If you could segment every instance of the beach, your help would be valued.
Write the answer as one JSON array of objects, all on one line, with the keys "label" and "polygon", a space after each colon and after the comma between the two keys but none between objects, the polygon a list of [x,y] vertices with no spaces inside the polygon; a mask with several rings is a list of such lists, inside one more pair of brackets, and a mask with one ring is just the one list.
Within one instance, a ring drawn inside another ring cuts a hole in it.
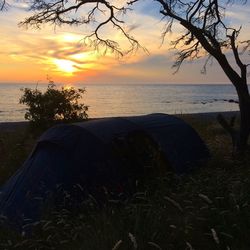
[{"label": "beach", "polygon": [[[175,116],[185,119],[192,119],[209,122],[214,121],[215,121],[218,114],[222,114],[225,118],[230,118],[234,116],[240,117],[239,116],[239,111],[227,111],[225,112],[211,112],[203,113],[183,114],[175,114]],[[20,129],[24,129],[28,127],[28,122],[26,121],[21,121],[19,122],[0,122],[0,132],[13,132]]]}]

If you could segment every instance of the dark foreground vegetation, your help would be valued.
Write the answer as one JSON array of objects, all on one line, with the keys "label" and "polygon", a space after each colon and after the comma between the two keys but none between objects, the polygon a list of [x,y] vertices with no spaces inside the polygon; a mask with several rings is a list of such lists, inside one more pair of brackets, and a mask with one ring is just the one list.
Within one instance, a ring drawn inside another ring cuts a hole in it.
[{"label": "dark foreground vegetation", "polygon": [[34,133],[35,129],[38,133],[45,129],[50,127],[56,124],[63,123],[78,122],[86,120],[88,117],[88,113],[87,115],[88,108],[85,104],[80,102],[83,98],[84,92],[85,94],[85,89],[77,89],[73,87],[66,88],[64,87],[58,88],[50,79],[47,89],[43,92],[35,88],[36,89],[26,88],[20,90],[24,93],[23,94],[20,99],[20,103],[26,105],[27,107],[25,115],[25,119],[29,121],[30,126]]},{"label": "dark foreground vegetation", "polygon": [[[36,224],[33,235],[28,237],[8,230],[2,226],[0,232],[0,249],[61,249],[108,250],[142,249],[157,250],[161,249],[174,250],[194,249],[198,250],[219,249],[231,250],[250,249],[250,158],[236,159],[231,158],[231,140],[216,121],[207,121],[188,116],[183,118],[192,125],[206,142],[211,151],[212,157],[208,163],[187,176],[176,176],[173,172],[160,170],[154,171],[149,175],[144,176],[137,182],[137,192],[130,198],[124,201],[110,200],[101,209],[92,196],[81,205],[81,209],[76,213],[63,209],[59,209],[47,212],[42,220]],[[26,129],[22,128],[13,132],[0,131],[0,186],[8,179],[22,163],[31,151],[36,139]],[[5,220],[1,217],[1,221]]]}]

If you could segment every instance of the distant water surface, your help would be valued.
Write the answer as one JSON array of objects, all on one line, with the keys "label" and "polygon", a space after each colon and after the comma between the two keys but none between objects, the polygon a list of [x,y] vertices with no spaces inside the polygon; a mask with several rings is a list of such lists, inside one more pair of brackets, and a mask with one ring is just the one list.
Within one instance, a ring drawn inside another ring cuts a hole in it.
[{"label": "distant water surface", "polygon": [[[234,111],[238,110],[237,97],[236,93],[232,85],[226,85],[204,84],[200,85],[176,84],[140,84],[133,85],[98,84],[75,85],[75,87],[87,88],[84,97],[83,102],[89,106],[89,117],[100,117],[125,116],[147,114],[156,112],[173,114],[230,111]],[[18,103],[22,93],[19,89],[26,87],[35,88],[37,85],[5,84],[0,84],[0,122],[13,121],[24,121],[25,106]],[[47,86],[42,84],[37,86],[41,91],[45,90]]]}]

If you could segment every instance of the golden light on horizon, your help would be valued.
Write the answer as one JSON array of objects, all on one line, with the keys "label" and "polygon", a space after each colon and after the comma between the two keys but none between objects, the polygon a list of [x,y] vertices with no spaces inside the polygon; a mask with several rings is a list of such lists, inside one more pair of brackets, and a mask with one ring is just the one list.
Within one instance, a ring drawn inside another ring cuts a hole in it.
[{"label": "golden light on horizon", "polygon": [[63,88],[67,90],[69,90],[74,87],[72,84],[67,83],[63,85]]}]

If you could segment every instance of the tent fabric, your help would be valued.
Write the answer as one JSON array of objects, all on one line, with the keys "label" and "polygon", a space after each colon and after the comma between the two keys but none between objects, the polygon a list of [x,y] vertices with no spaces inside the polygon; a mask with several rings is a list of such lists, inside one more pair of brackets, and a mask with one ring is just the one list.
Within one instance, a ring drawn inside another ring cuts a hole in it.
[{"label": "tent fabric", "polygon": [[126,119],[137,124],[140,124],[145,132],[152,137],[152,138],[159,146],[164,153],[165,157],[174,169],[174,171],[178,174],[188,173],[192,168],[196,166],[199,160],[208,158],[208,150],[204,143],[198,135],[196,131],[189,125],[179,118],[171,115],[161,114],[152,114],[147,116],[127,117]]},{"label": "tent fabric", "polygon": [[193,128],[186,123],[181,119],[171,115],[161,114],[149,114],[151,115],[128,117],[102,118],[74,124],[66,125],[58,125],[49,129],[40,137],[36,146],[31,154],[20,169],[13,175],[1,189],[0,202],[0,213],[6,216],[12,224],[17,225],[20,229],[26,217],[35,222],[41,215],[44,203],[49,195],[55,193],[59,184],[63,184],[64,189],[71,188],[75,184],[81,184],[82,188],[87,191],[98,186],[116,185],[120,183],[126,183],[128,175],[121,166],[121,158],[112,156],[112,144],[114,139],[127,136],[131,133],[137,131],[142,131],[148,135],[159,147],[175,172],[179,174],[187,173],[196,166],[200,161],[208,158],[209,154],[208,149]]}]

